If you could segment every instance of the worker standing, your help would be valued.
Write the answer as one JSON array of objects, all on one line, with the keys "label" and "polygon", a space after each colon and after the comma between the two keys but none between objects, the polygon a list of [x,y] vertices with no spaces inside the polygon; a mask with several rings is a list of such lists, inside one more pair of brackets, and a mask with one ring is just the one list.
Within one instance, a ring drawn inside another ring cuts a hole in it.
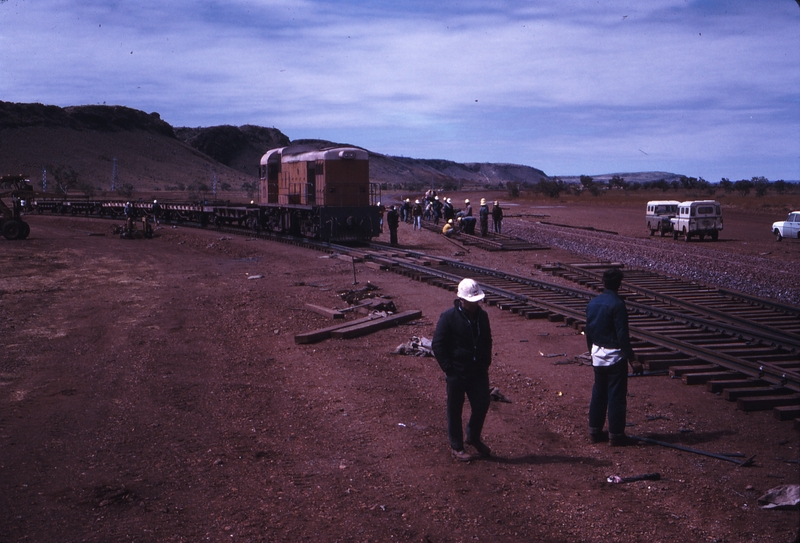
[{"label": "worker standing", "polygon": [[393,246],[397,246],[398,244],[397,232],[399,224],[399,215],[395,205],[391,205],[387,213],[386,217],[386,221],[389,229],[390,235],[390,244]]},{"label": "worker standing", "polygon": [[500,234],[501,232],[501,227],[503,216],[503,211],[500,206],[499,201],[495,201],[492,210],[492,216],[494,231],[495,233]]},{"label": "worker standing", "polygon": [[[473,446],[480,456],[488,457],[492,450],[480,439],[490,401],[490,391],[488,371],[492,355],[492,337],[488,314],[478,305],[485,295],[481,288],[473,279],[465,278],[458,284],[457,297],[452,307],[442,313],[437,324],[432,342],[432,350],[441,368],[446,375],[447,407],[447,432],[453,458],[459,461],[468,461],[475,458],[464,450],[464,444]],[[466,394],[470,404],[471,414],[466,429],[466,440],[462,427],[462,413]]]},{"label": "worker standing", "polygon": [[480,232],[482,237],[486,237],[488,233],[489,209],[485,198],[481,198],[480,203],[479,213],[480,223]]},{"label": "worker standing", "polygon": [[[604,290],[600,295],[592,299],[587,306],[585,332],[586,342],[591,354],[594,376],[594,382],[589,411],[589,425],[590,439],[592,443],[610,441],[611,446],[624,446],[633,442],[625,435],[627,399],[628,362],[632,366],[634,374],[642,374],[642,366],[637,361],[630,342],[627,309],[625,303],[617,294],[625,275],[617,268],[612,268],[605,271],[603,278]],[[608,432],[603,430],[606,420],[608,414]]]}]

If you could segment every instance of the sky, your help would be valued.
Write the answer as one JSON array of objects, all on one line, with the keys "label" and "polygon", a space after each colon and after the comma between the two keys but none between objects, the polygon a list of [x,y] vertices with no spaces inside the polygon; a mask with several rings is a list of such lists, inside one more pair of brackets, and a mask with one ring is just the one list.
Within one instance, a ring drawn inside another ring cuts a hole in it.
[{"label": "sky", "polygon": [[800,180],[800,6],[796,0],[650,0],[644,1],[360,0],[0,0],[0,101],[66,106],[96,104],[121,105],[158,114],[173,126],[257,125],[276,128],[292,139],[315,138],[356,145],[378,153],[418,158],[525,164],[559,176],[649,171],[671,172],[716,182],[764,176],[770,180]]}]

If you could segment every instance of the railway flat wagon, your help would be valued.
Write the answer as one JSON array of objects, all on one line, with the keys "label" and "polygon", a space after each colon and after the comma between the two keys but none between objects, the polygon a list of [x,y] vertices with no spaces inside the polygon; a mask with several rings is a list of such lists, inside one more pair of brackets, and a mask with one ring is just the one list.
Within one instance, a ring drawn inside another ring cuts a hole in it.
[{"label": "railway flat wagon", "polygon": [[259,203],[262,208],[262,225],[265,229],[327,240],[362,240],[378,236],[380,232],[378,202],[380,189],[369,181],[369,159],[367,150],[349,146],[314,143],[293,145],[270,150],[262,156],[260,167]]}]

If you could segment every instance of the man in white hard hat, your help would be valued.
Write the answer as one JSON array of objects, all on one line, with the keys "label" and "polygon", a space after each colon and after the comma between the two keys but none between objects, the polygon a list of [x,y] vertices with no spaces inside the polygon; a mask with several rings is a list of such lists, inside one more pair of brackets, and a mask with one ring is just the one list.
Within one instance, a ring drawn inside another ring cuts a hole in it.
[{"label": "man in white hard hat", "polygon": [[161,214],[161,207],[157,199],[154,199],[152,207],[152,211],[154,219],[155,224],[159,226],[159,222]]},{"label": "man in white hard hat", "polygon": [[[441,313],[432,342],[432,350],[446,376],[448,437],[452,451],[453,458],[459,461],[470,461],[476,457],[464,451],[464,444],[473,446],[480,456],[488,457],[492,450],[481,441],[481,434],[490,402],[490,391],[488,369],[491,364],[492,338],[488,315],[478,304],[484,297],[484,292],[473,279],[465,278],[459,284],[453,307]],[[471,414],[466,429],[466,439],[462,427],[462,413],[465,396],[469,399]]]}]

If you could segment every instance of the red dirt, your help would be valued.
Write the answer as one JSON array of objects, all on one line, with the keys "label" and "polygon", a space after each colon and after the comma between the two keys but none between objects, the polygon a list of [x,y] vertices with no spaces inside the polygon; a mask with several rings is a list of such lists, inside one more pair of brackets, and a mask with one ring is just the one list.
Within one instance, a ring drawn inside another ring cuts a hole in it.
[{"label": "red dirt", "polygon": [[[0,243],[0,541],[217,541],[466,542],[470,541],[625,542],[790,542],[798,535],[798,512],[761,510],[756,499],[773,486],[798,482],[798,438],[792,424],[774,421],[770,412],[744,413],[711,392],[660,376],[630,380],[629,433],[653,435],[707,451],[757,454],[754,467],[738,468],[732,463],[652,445],[618,448],[588,443],[586,422],[592,377],[591,368],[572,362],[587,349],[582,336],[560,323],[532,321],[489,307],[496,348],[490,379],[513,403],[492,403],[484,436],[496,456],[462,465],[451,460],[445,432],[443,375],[434,359],[389,354],[413,336],[431,337],[439,314],[452,303],[452,293],[357,264],[357,288],[371,282],[401,310],[422,309],[421,320],[357,339],[295,345],[294,334],[328,326],[331,321],[304,308],[306,303],[344,308],[336,292],[354,288],[353,265],[315,252],[281,244],[223,236],[219,232],[160,228],[155,239],[127,241],[110,236],[110,222],[31,215],[32,236],[26,241]],[[557,250],[499,254],[474,250],[463,259],[528,274],[536,262],[576,258]],[[401,225],[400,244],[435,254],[453,255],[454,247],[436,235]],[[761,218],[753,218],[749,228],[758,236],[719,246],[736,254],[771,239]],[[645,236],[639,215],[620,209],[614,224],[632,234]],[[608,475],[629,476],[658,471],[663,479],[616,485],[606,483]],[[781,257],[800,261],[797,243],[783,242]],[[599,208],[584,207],[580,216],[590,221]]]}]

